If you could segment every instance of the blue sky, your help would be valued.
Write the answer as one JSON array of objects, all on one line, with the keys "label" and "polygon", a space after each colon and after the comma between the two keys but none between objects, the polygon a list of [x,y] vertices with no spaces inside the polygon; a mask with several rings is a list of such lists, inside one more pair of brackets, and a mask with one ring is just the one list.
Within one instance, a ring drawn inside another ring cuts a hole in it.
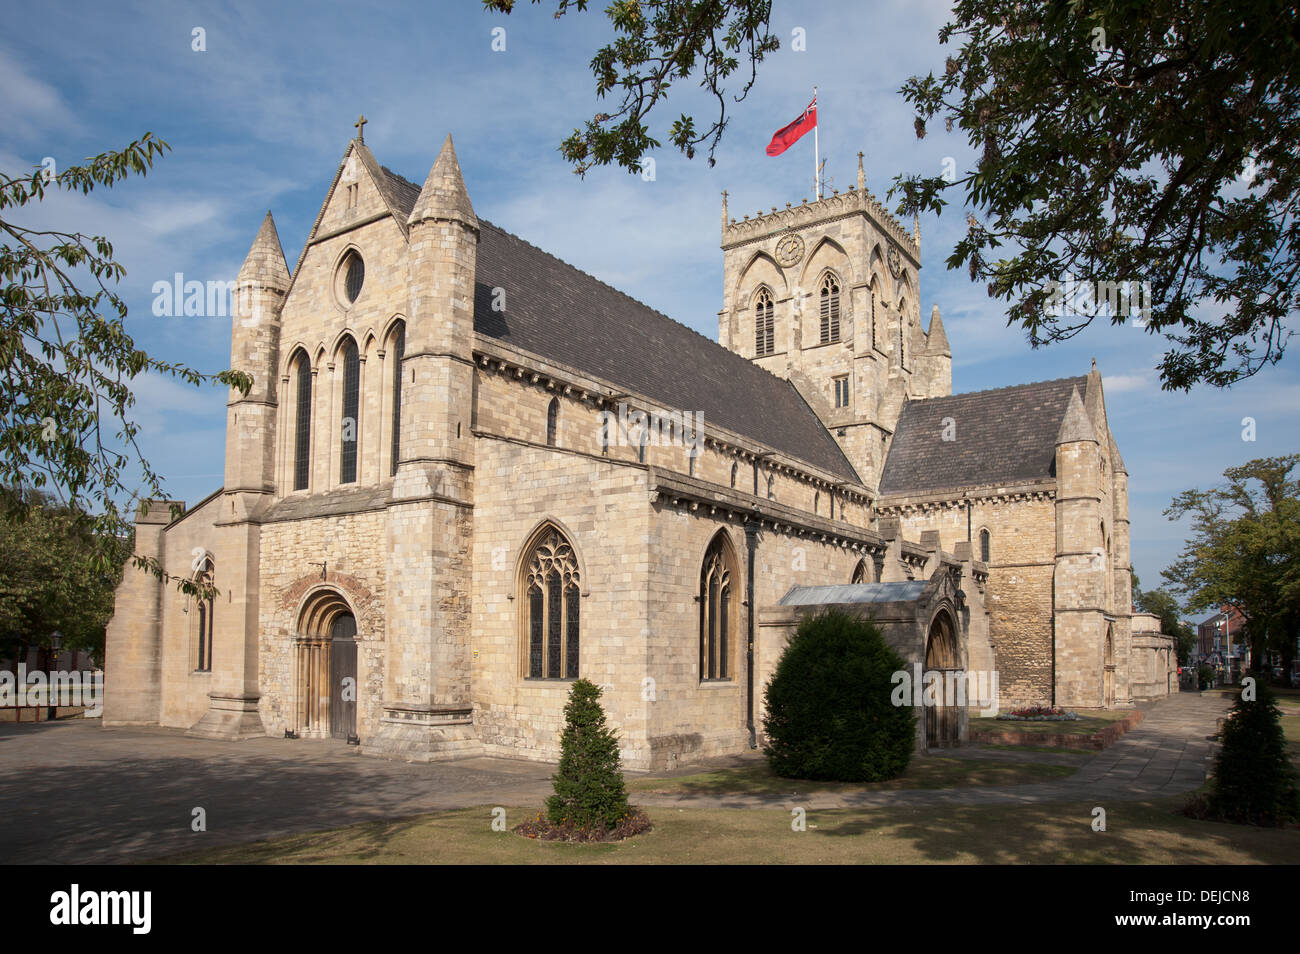
[{"label": "blue sky", "polygon": [[[155,318],[150,288],[178,272],[200,281],[233,279],[267,208],[273,211],[291,268],[362,111],[368,144],[383,164],[421,183],[446,133],[452,132],[474,208],[482,216],[713,338],[721,299],[720,192],[728,189],[734,218],[811,195],[811,136],[775,160],[762,152],[774,130],[794,119],[818,84],[821,153],[836,187],[854,183],[857,151],[865,151],[868,186],[881,199],[897,172],[936,173],[949,155],[965,170],[971,156],[958,136],[935,131],[919,142],[898,89],[910,75],[940,68],[949,50],[936,40],[950,5],[933,2],[774,4],[773,27],[783,47],[766,61],[746,102],[734,104],[715,168],[660,148],[653,182],[610,168],[577,178],[556,151],[561,138],[600,108],[586,63],[610,34],[598,1],[589,12],[554,20],[555,3],[524,4],[509,17],[485,13],[476,0],[427,3],[64,3],[40,9],[35,26],[0,38],[0,167],[12,175],[52,156],[60,169],[154,131],[173,147],[149,175],[90,197],[56,195],[23,222],[108,235],[128,273],[121,289],[132,311],[127,328],[140,346],[158,357],[212,372],[229,366],[229,318]],[[952,207],[942,217],[923,217],[922,314],[938,302],[952,346],[954,391],[969,391],[1086,373],[1094,356],[1103,373],[1110,421],[1130,474],[1133,561],[1145,585],[1151,588],[1181,547],[1185,529],[1160,515],[1179,490],[1213,485],[1229,465],[1297,450],[1300,377],[1293,358],[1228,391],[1161,392],[1153,369],[1165,349],[1137,327],[1096,326],[1069,342],[1034,351],[983,290],[943,265],[963,227],[963,213]],[[225,394],[150,376],[136,381],[142,450],[174,496],[195,503],[222,483]],[[659,124],[682,111],[711,119],[713,107],[696,89],[675,86]],[[1256,441],[1242,441],[1242,418],[1256,420]],[[505,27],[505,51],[492,50],[493,27]],[[805,31],[806,51],[790,49],[795,28]],[[205,30],[206,51],[192,50],[194,28]]]}]

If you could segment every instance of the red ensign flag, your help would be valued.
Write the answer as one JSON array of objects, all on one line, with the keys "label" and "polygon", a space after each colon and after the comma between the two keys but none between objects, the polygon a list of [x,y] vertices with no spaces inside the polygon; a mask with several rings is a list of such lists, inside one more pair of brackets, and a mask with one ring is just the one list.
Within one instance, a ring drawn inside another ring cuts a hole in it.
[{"label": "red ensign flag", "polygon": [[776,132],[766,149],[767,156],[778,156],[788,149],[797,140],[817,125],[817,103],[815,97],[799,118]]}]

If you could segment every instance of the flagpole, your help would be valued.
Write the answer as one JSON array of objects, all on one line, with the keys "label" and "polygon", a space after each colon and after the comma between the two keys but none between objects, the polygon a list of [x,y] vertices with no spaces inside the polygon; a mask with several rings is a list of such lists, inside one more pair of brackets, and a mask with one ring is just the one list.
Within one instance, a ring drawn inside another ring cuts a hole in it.
[{"label": "flagpole", "polygon": [[[818,121],[814,128],[815,157],[814,184],[814,196],[818,201],[821,197],[820,183],[819,152],[819,115]],[[817,87],[815,84],[814,89],[814,109],[818,108],[817,99]]]}]

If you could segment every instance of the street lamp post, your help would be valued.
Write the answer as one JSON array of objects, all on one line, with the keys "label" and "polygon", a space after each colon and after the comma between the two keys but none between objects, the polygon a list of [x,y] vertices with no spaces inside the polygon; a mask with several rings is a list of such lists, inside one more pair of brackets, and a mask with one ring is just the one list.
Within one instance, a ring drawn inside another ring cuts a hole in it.
[{"label": "street lamp post", "polygon": [[51,640],[52,662],[47,668],[46,692],[49,694],[47,700],[48,707],[47,714],[47,721],[55,720],[58,701],[53,695],[56,683],[53,677],[53,670],[58,666],[58,657],[61,649],[62,637],[60,631],[55,631],[52,635]]}]

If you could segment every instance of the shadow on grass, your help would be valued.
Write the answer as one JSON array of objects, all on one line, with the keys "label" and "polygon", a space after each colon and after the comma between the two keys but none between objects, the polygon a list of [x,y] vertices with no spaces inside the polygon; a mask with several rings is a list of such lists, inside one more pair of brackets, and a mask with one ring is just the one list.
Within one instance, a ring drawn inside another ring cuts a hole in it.
[{"label": "shadow on grass", "polygon": [[900,777],[880,782],[840,782],[784,778],[774,775],[765,762],[670,778],[637,779],[630,782],[629,789],[633,793],[724,796],[741,795],[793,796],[814,793],[844,794],[861,792],[944,789],[971,786],[994,786],[1038,783],[1063,779],[1074,774],[1079,766],[1020,761],[927,755],[914,758]]},{"label": "shadow on grass", "polygon": [[[1300,855],[1300,833],[1194,820],[1175,813],[1183,798],[1093,806],[1083,803],[1049,805],[945,806],[941,813],[914,811],[910,820],[897,820],[898,812],[837,810],[816,812],[815,838],[829,839],[885,838],[900,842],[904,852],[928,863],[1037,864],[1246,864],[1250,863],[1293,864]],[[1093,807],[1105,808],[1106,831],[1093,831]]]}]

